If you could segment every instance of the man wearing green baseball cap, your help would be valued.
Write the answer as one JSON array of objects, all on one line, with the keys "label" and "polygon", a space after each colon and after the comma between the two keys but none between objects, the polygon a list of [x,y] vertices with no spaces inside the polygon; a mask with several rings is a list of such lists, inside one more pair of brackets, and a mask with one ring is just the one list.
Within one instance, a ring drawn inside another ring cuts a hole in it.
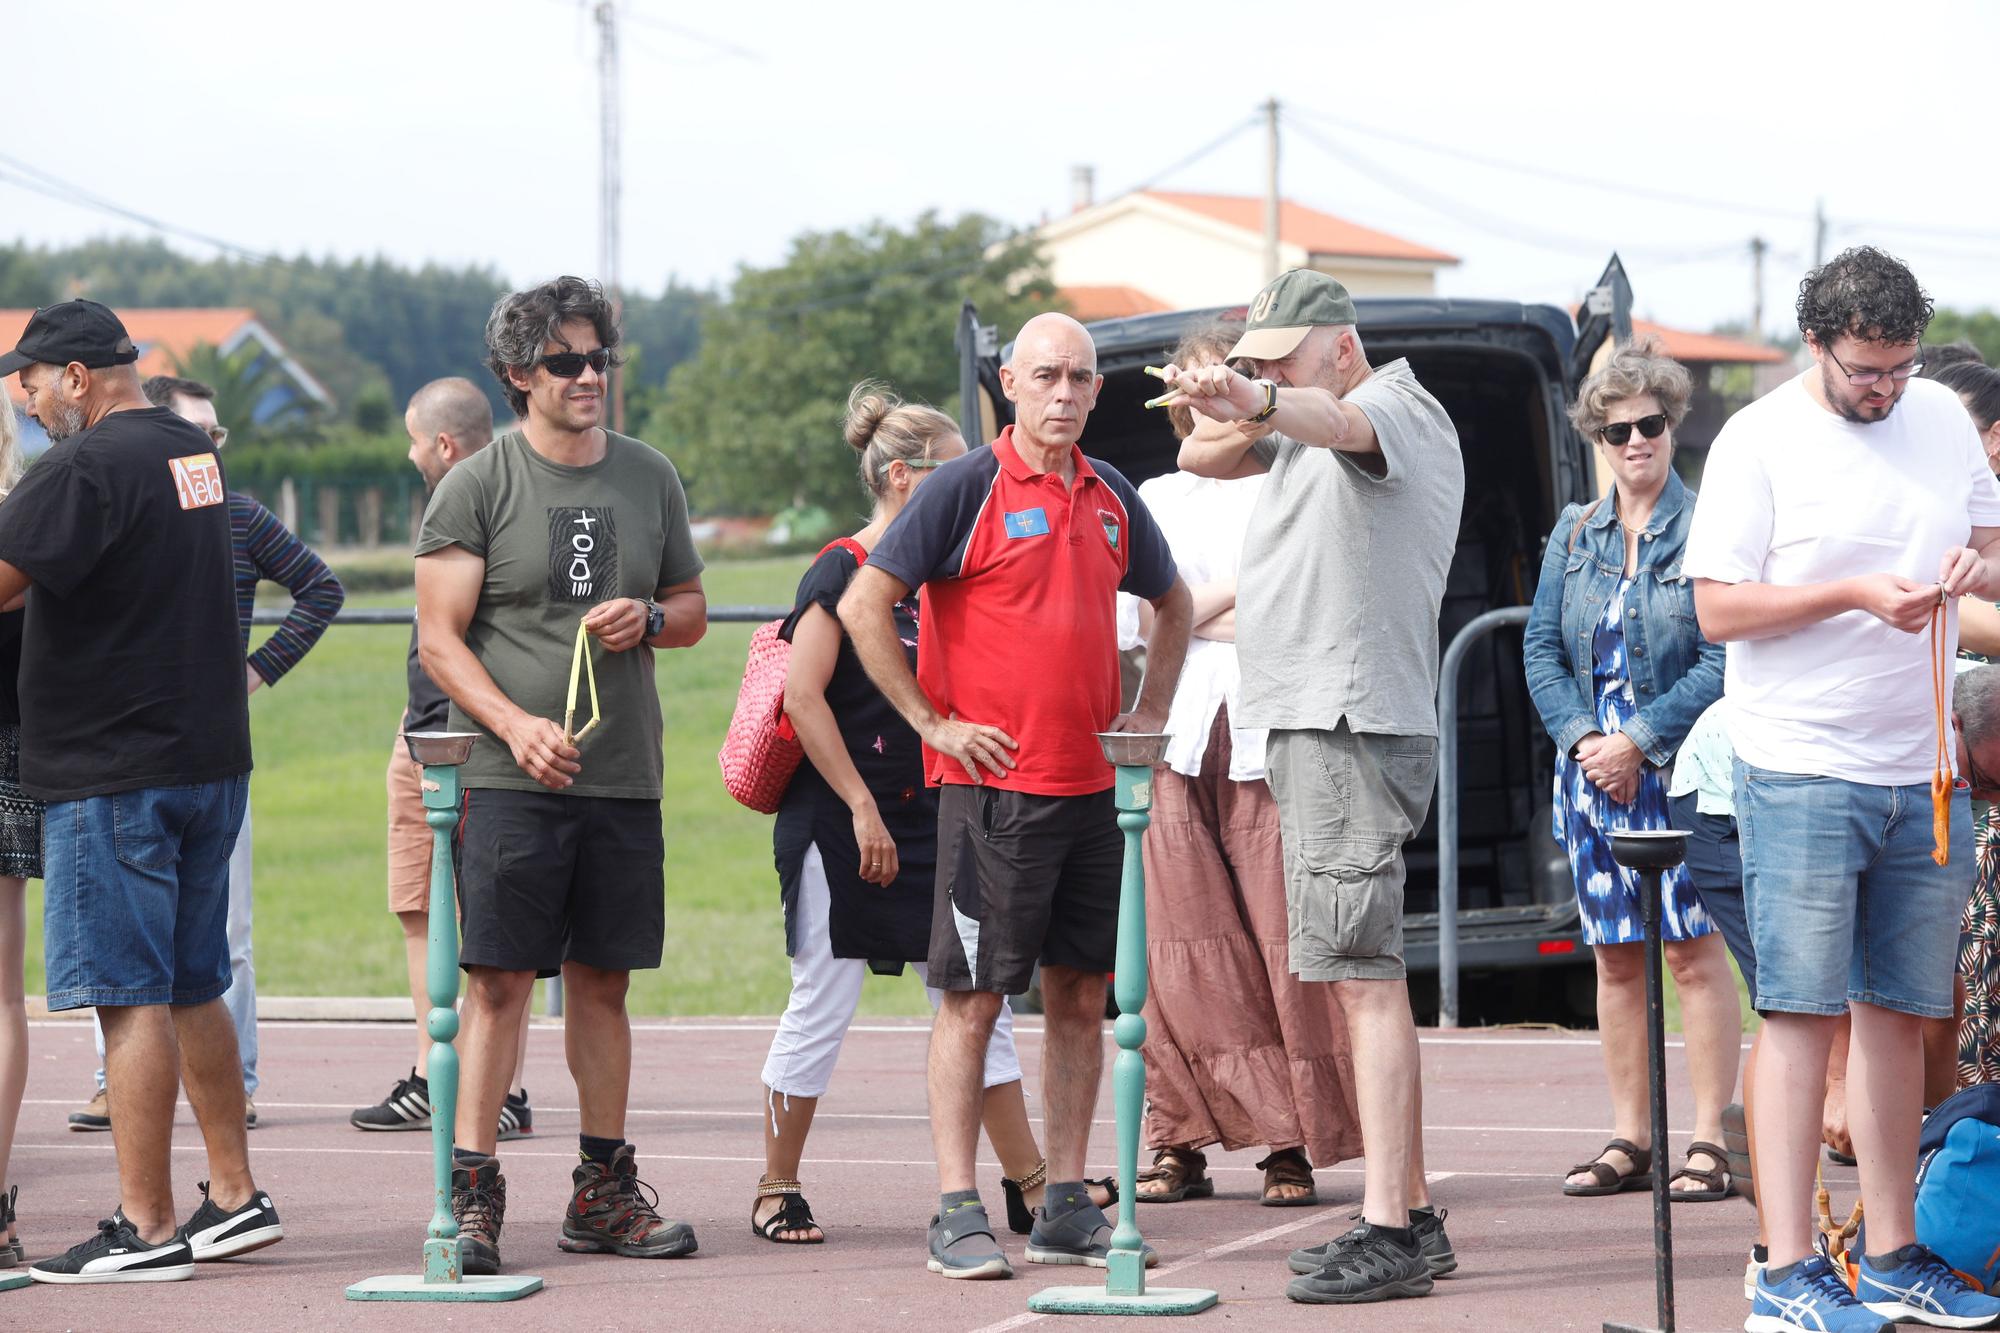
[{"label": "man wearing green baseball cap", "polygon": [[1292,943],[1290,967],[1302,979],[1336,985],[1352,1043],[1366,1166],[1362,1225],[1334,1242],[1293,1254],[1290,1299],[1310,1303],[1348,1303],[1425,1294],[1457,1262],[1425,1184],[1421,1146],[1420,1062],[1403,957],[1404,845],[1426,821],[1435,779],[1439,609],[1459,526],[1465,478],[1455,428],[1403,359],[1372,369],[1358,334],[1354,303],[1342,284],[1319,272],[1292,269],[1257,294],[1231,358],[1251,361],[1254,378],[1223,364],[1165,374],[1200,422],[1180,450],[1181,469],[1214,478],[1271,473],[1254,508],[1239,567],[1236,617],[1242,726],[1268,728],[1266,775],[1280,813]]}]

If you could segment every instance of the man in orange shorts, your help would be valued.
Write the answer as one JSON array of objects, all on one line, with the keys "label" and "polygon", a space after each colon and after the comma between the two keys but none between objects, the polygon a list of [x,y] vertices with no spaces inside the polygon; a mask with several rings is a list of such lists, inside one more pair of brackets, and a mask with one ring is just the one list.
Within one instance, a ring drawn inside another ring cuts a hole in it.
[{"label": "man in orange shorts", "polygon": [[[353,1111],[349,1122],[359,1129],[374,1131],[427,1131],[432,1124],[427,1074],[431,1042],[424,1024],[430,1008],[427,979],[430,889],[433,837],[423,815],[420,782],[421,772],[398,735],[392,746],[387,772],[388,856],[388,905],[402,926],[419,1049],[411,1075],[398,1081],[381,1103]],[[493,433],[492,409],[483,392],[467,378],[451,377],[432,381],[413,394],[405,416],[411,460],[431,492],[453,466],[489,444]],[[416,631],[413,625],[408,660],[408,700],[398,731],[439,731],[447,729],[448,700],[418,664]],[[511,1141],[532,1134],[532,1116],[522,1078],[528,1023],[524,1011],[512,1090],[502,1105],[498,1138]]]}]

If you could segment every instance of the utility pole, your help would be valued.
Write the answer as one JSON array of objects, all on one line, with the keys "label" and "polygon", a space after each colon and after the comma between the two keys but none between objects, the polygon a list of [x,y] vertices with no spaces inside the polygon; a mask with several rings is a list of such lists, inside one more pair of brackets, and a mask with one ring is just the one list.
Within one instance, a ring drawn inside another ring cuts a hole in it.
[{"label": "utility pole", "polygon": [[[600,166],[599,279],[613,307],[614,317],[622,321],[622,301],[619,287],[621,179],[619,66],[616,24],[616,0],[597,0],[593,14],[599,30],[600,127]],[[625,429],[624,376],[621,370],[610,371],[611,429],[622,433]]]},{"label": "utility pole", "polygon": [[1823,198],[1816,200],[1814,221],[1813,266],[1816,270],[1823,264],[1825,256],[1825,247],[1828,227]]},{"label": "utility pole", "polygon": [[1753,236],[1750,241],[1752,272],[1751,331],[1754,340],[1761,341],[1765,338],[1764,321],[1764,260],[1769,244],[1760,236]]},{"label": "utility pole", "polygon": [[1267,134],[1267,173],[1264,216],[1265,280],[1267,284],[1279,274],[1279,103],[1273,96],[1264,105]]}]

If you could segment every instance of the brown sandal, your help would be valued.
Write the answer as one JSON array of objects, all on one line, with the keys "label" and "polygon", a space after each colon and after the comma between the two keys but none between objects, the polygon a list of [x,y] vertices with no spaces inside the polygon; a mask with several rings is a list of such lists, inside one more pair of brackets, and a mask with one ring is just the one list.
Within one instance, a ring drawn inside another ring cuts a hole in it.
[{"label": "brown sandal", "polygon": [[[1254,1165],[1265,1173],[1261,1205],[1269,1207],[1298,1207],[1315,1206],[1318,1201],[1311,1163],[1300,1146],[1275,1151]],[[1304,1187],[1305,1194],[1289,1197],[1273,1193],[1280,1186]]]},{"label": "brown sandal", "polygon": [[[1571,1166],[1564,1174],[1563,1194],[1574,1197],[1597,1197],[1632,1190],[1650,1188],[1653,1156],[1651,1150],[1642,1150],[1624,1139],[1612,1139],[1600,1152],[1595,1160]],[[1602,1157],[1613,1151],[1622,1152],[1632,1164],[1632,1171],[1624,1174]],[[1568,1183],[1567,1176],[1589,1172],[1597,1182],[1592,1185],[1576,1185]]]},{"label": "brown sandal", "polygon": [[[1158,1149],[1152,1166],[1137,1173],[1134,1195],[1139,1203],[1169,1203],[1191,1198],[1212,1197],[1215,1189],[1213,1180],[1207,1175],[1205,1154],[1195,1150],[1170,1146]],[[1159,1192],[1148,1192],[1139,1186],[1152,1181],[1164,1182],[1167,1188]]]},{"label": "brown sandal", "polygon": [[[1668,1197],[1673,1203],[1711,1202],[1726,1199],[1731,1194],[1727,1151],[1710,1143],[1695,1140],[1687,1150],[1687,1161],[1691,1162],[1696,1154],[1708,1156],[1718,1164],[1712,1169],[1699,1169],[1687,1164],[1675,1171],[1668,1184]],[[1683,1179],[1694,1181],[1705,1187],[1699,1190],[1677,1191],[1673,1188],[1674,1182]]]}]

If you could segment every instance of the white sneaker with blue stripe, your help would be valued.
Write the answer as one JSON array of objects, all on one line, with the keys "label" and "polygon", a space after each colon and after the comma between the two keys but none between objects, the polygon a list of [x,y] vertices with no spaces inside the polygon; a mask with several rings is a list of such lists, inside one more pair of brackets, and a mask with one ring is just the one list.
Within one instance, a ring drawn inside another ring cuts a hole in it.
[{"label": "white sneaker with blue stripe", "polygon": [[1893,1253],[1891,1266],[1878,1268],[1864,1255],[1860,1263],[1856,1294],[1871,1312],[1897,1322],[1952,1329],[1985,1329],[2000,1326],[2000,1297],[1986,1295],[1960,1277],[1931,1250],[1920,1244],[1911,1244]]},{"label": "white sneaker with blue stripe", "polygon": [[1773,1282],[1769,1269],[1759,1274],[1750,1314],[1742,1327],[1749,1333],[1881,1333],[1892,1326],[1856,1299],[1825,1257],[1815,1254],[1793,1266],[1782,1281]]}]

